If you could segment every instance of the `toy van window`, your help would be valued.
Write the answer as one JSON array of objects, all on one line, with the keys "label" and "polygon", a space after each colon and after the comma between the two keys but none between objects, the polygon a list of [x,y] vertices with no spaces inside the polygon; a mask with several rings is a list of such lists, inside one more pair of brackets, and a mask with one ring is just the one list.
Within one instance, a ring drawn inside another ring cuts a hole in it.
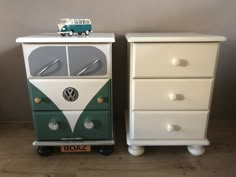
[{"label": "toy van window", "polygon": [[59,24],[60,23],[61,24],[65,24],[66,22],[66,20],[60,20]]},{"label": "toy van window", "polygon": [[75,19],[75,24],[79,24],[79,20],[77,19]]}]

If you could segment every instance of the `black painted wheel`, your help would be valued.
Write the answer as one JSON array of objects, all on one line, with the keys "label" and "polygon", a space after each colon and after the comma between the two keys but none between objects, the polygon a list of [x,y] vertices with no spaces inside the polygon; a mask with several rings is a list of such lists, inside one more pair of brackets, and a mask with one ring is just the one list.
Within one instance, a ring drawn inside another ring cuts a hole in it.
[{"label": "black painted wheel", "polygon": [[41,156],[47,156],[51,154],[54,150],[54,148],[50,146],[38,146],[37,151],[37,153]]},{"label": "black painted wheel", "polygon": [[67,34],[63,33],[61,33],[60,32],[61,36],[65,36]]},{"label": "black painted wheel", "polygon": [[97,149],[100,154],[104,155],[108,155],[112,154],[112,153],[114,149],[114,147],[112,146],[98,146]]},{"label": "black painted wheel", "polygon": [[78,35],[82,35],[82,33],[80,32],[78,32]]}]

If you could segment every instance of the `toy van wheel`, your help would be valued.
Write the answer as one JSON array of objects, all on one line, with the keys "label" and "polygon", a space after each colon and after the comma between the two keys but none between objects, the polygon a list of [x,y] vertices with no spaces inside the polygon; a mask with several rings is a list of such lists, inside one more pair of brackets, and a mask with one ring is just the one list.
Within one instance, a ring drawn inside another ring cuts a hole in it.
[{"label": "toy van wheel", "polygon": [[72,36],[73,35],[73,31],[69,31],[68,36]]},{"label": "toy van wheel", "polygon": [[82,33],[80,32],[78,32],[78,35],[82,35]]},{"label": "toy van wheel", "polygon": [[38,146],[37,151],[37,153],[41,156],[47,156],[51,154],[54,150],[55,149],[51,146]]},{"label": "toy van wheel", "polygon": [[65,33],[61,33],[61,36],[65,36],[66,34]]},{"label": "toy van wheel", "polygon": [[85,32],[85,35],[89,35],[89,31],[87,29]]}]

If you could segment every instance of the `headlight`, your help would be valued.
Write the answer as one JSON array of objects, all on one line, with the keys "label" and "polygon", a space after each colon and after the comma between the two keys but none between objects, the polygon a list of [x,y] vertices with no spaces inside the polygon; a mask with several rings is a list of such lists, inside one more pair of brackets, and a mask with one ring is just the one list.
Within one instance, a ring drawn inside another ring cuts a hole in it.
[{"label": "headlight", "polygon": [[62,29],[63,30],[65,30],[64,26]]}]

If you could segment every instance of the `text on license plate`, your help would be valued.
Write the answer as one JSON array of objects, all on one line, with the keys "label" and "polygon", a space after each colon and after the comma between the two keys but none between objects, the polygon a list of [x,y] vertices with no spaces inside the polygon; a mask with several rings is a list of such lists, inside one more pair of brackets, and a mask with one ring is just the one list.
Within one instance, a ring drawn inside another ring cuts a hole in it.
[{"label": "text on license plate", "polygon": [[90,152],[91,150],[91,146],[85,145],[70,145],[68,146],[61,146],[61,152]]}]

